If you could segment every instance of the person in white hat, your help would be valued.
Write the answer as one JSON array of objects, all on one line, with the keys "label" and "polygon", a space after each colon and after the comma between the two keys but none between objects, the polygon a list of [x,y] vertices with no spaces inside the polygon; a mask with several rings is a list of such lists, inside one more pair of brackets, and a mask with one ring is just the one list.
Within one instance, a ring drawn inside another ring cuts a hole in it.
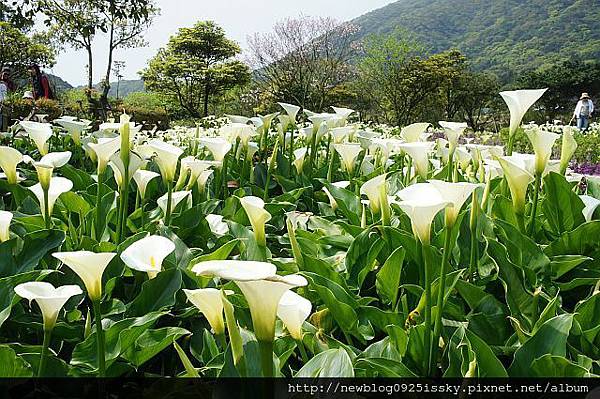
[{"label": "person in white hat", "polygon": [[574,112],[573,117],[577,119],[577,128],[583,131],[587,131],[589,124],[590,119],[594,111],[594,105],[588,93],[583,93],[580,98],[577,104]]}]

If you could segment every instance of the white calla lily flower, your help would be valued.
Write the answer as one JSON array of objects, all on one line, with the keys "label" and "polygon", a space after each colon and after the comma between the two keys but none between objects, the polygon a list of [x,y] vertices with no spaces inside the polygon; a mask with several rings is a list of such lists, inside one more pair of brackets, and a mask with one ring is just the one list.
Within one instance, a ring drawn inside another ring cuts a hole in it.
[{"label": "white calla lily flower", "polygon": [[213,175],[214,171],[215,170],[209,169],[201,173],[197,180],[198,188],[199,188],[199,192],[202,193],[204,192],[209,178]]},{"label": "white calla lily flower", "polygon": [[350,134],[353,128],[351,127],[345,126],[347,127],[338,127],[330,129],[329,131],[332,138],[332,142],[335,144],[341,144]]},{"label": "white calla lily flower", "polygon": [[480,185],[478,184],[463,182],[452,183],[439,180],[429,180],[429,182],[440,194],[440,199],[451,203],[446,209],[446,224],[449,226],[454,226],[462,207],[467,200]]},{"label": "white calla lily flower", "polygon": [[264,209],[265,204],[262,199],[254,196],[247,196],[239,199],[241,204],[245,211],[252,226],[252,227],[257,244],[265,248],[266,244],[265,225],[271,218],[271,214]]},{"label": "white calla lily flower", "polygon": [[360,190],[360,194],[363,194],[367,196],[369,200],[369,205],[373,213],[380,213],[382,205],[387,205],[387,191],[386,174],[382,174],[373,178],[362,184]]},{"label": "white calla lily flower", "polygon": [[39,152],[42,156],[48,153],[49,146],[48,145],[48,140],[52,137],[53,133],[51,124],[47,123],[42,123],[30,121],[21,121],[20,125],[27,133],[31,140],[33,140]]},{"label": "white calla lily flower", "polygon": [[[225,333],[225,327],[223,313],[223,303],[221,290],[213,288],[194,289],[193,290],[183,289],[189,301],[205,316],[211,327],[214,334],[221,335]],[[234,292],[230,290],[225,290],[225,294],[230,296]]]},{"label": "white calla lily flower", "polygon": [[420,141],[422,134],[427,131],[427,130],[430,125],[429,123],[414,123],[401,129],[400,135],[405,142],[408,143],[416,142]]},{"label": "white calla lily flower", "polygon": [[139,169],[133,174],[133,178],[136,183],[141,198],[144,199],[145,197],[147,187],[150,181],[160,176],[158,173],[151,171]]},{"label": "white calla lily flower", "polygon": [[582,211],[586,221],[587,222],[591,221],[593,217],[595,211],[600,205],[600,200],[591,196],[587,195],[580,195],[579,197],[583,202],[585,207]]},{"label": "white calla lily flower", "polygon": [[47,282],[39,281],[33,281],[17,285],[14,290],[17,295],[28,300],[37,302],[41,310],[43,318],[44,330],[48,331],[53,329],[60,311],[68,300],[72,297],[83,293],[80,287],[76,285],[68,285],[56,287]]},{"label": "white calla lily flower", "polygon": [[428,183],[418,183],[405,188],[396,194],[403,200],[398,205],[409,217],[411,221],[413,232],[420,242],[426,244],[430,243],[431,225],[437,213],[451,204],[450,202],[443,199],[437,189],[432,185]]},{"label": "white calla lily flower", "polygon": [[178,147],[160,140],[153,140],[147,145],[157,154],[155,160],[159,167],[164,182],[168,184],[173,183],[179,158],[183,153],[183,151]]},{"label": "white calla lily flower", "polygon": [[81,145],[81,134],[91,125],[91,121],[86,120],[82,120],[78,121],[73,118],[63,116],[62,118],[56,119],[53,121],[63,127],[69,133],[73,140],[76,145]]},{"label": "white calla lily flower", "polygon": [[294,126],[296,123],[296,118],[299,111],[301,107],[294,105],[286,103],[279,102],[278,104],[284,109],[286,113],[289,118],[289,122],[293,124]]},{"label": "white calla lily flower", "polygon": [[295,159],[293,163],[299,175],[300,173],[301,175],[303,168],[306,154],[308,149],[306,147],[302,147],[295,150],[293,151]]},{"label": "white calla lily flower", "polygon": [[209,214],[204,217],[208,223],[210,229],[212,233],[218,237],[224,236],[229,232],[229,228],[227,223],[223,222],[223,216],[215,214]]},{"label": "white calla lily flower", "polygon": [[[171,210],[174,210],[182,201],[187,200],[187,208],[191,207],[192,204],[191,191],[176,191],[172,193],[171,204]],[[157,200],[157,204],[162,211],[165,216],[166,214],[168,197],[168,193],[166,193]]]},{"label": "white calla lily flower", "polygon": [[360,144],[354,143],[345,143],[341,144],[334,144],[334,147],[340,156],[344,168],[349,174],[353,174],[356,160],[359,155],[363,150]]},{"label": "white calla lily flower", "polygon": [[532,144],[535,154],[535,173],[541,176],[546,169],[549,160],[552,153],[552,149],[556,140],[560,137],[558,134],[542,130],[538,128],[530,128],[526,130],[526,134]]},{"label": "white calla lily flower", "polygon": [[448,140],[449,144],[450,153],[453,153],[458,144],[459,137],[463,134],[464,130],[469,126],[465,123],[451,122],[443,121],[439,121],[440,126],[444,129],[446,136]]},{"label": "white calla lily flower", "polygon": [[117,254],[115,253],[96,253],[88,251],[77,251],[75,252],[61,252],[53,253],[52,256],[56,258],[71,269],[75,273],[76,273],[83,282],[86,288],[88,295],[92,301],[96,301],[100,300],[103,291],[102,286],[102,276],[104,271],[112,260]]},{"label": "white calla lily flower", "polygon": [[210,276],[217,277],[228,280],[239,281],[246,281],[259,280],[272,277],[276,274],[277,269],[275,265],[265,262],[234,260],[215,260],[201,262],[193,266],[191,270],[198,275],[203,276]]},{"label": "white calla lily flower", "polygon": [[509,135],[513,136],[520,125],[523,118],[531,106],[545,93],[547,89],[535,89],[533,90],[527,90],[505,91],[501,92],[500,94],[509,108],[510,114],[510,122]]},{"label": "white calla lily flower", "polygon": [[275,322],[280,301],[285,292],[293,288],[304,286],[308,284],[307,280],[301,275],[293,275],[281,276],[275,275],[266,279],[250,281],[234,281],[242,292],[248,303],[252,317],[255,335],[258,341],[269,342],[274,341],[275,326]]},{"label": "white calla lily flower", "polygon": [[120,256],[121,260],[129,267],[135,270],[148,273],[149,278],[154,278],[162,269],[162,264],[165,258],[175,250],[175,244],[169,239],[161,236],[153,235],[144,238],[133,243],[122,252]]},{"label": "white calla lily flower", "polygon": [[[125,168],[120,154],[116,153],[112,157],[109,165],[113,171],[114,178],[117,183],[119,190],[123,187],[123,177],[125,173]],[[137,171],[147,163],[140,156],[134,153],[130,153],[129,162],[128,175],[129,183],[134,176]]]},{"label": "white calla lily flower", "polygon": [[98,139],[98,143],[90,143],[88,144],[92,151],[96,154],[97,164],[97,170],[99,175],[105,171],[109,161],[112,156],[119,150],[121,144],[121,140],[119,136],[112,138],[102,138]]},{"label": "white calla lily flower", "polygon": [[282,296],[278,305],[277,315],[283,322],[293,338],[298,341],[302,341],[302,327],[304,322],[312,312],[312,305],[310,301],[292,291],[287,290]]},{"label": "white calla lily flower", "polygon": [[73,183],[69,179],[61,177],[51,177],[48,189],[48,204],[45,203],[44,198],[44,190],[41,184],[39,183],[29,188],[37,198],[40,204],[41,214],[45,217],[46,206],[48,206],[48,213],[51,217],[54,208],[54,204],[60,195],[71,190],[73,187]]},{"label": "white calla lily flower", "polygon": [[10,225],[13,218],[13,213],[8,211],[0,210],[0,243],[10,240]]},{"label": "white calla lily flower", "polygon": [[17,150],[10,147],[4,146],[0,146],[0,167],[3,171],[9,184],[17,184],[19,179],[18,180],[17,165],[23,161],[23,155]]},{"label": "white calla lily flower", "polygon": [[201,139],[200,143],[204,146],[210,151],[213,156],[214,160],[222,163],[224,159],[227,154],[232,148],[232,144],[224,138],[220,137],[207,137]]},{"label": "white calla lily flower", "polygon": [[428,174],[429,168],[429,155],[436,143],[430,142],[410,142],[408,143],[400,144],[399,147],[406,153],[410,156],[413,161],[416,172],[424,179],[426,179]]},{"label": "white calla lily flower", "polygon": [[526,169],[524,163],[518,162],[518,158],[507,156],[498,158],[498,161],[503,170],[506,179],[508,183],[511,194],[513,204],[516,213],[522,215],[525,213],[526,195],[529,184],[534,181],[534,177],[532,173]]}]

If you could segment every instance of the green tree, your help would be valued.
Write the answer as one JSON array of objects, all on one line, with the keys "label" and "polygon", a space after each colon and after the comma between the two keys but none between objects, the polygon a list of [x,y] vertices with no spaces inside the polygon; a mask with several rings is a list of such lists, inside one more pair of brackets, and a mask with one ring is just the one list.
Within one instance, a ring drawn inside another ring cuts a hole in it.
[{"label": "green tree", "polygon": [[[88,60],[87,71],[87,97],[91,109],[96,116],[104,118],[108,103],[108,93],[110,89],[110,80],[113,62],[113,52],[120,48],[130,48],[142,46],[144,42],[141,35],[150,25],[154,17],[158,12],[153,0],[38,0],[37,4],[38,10],[46,16],[46,22],[50,27],[57,41],[77,49],[82,49],[86,51]],[[107,62],[99,100],[93,97],[94,85],[93,80],[94,56],[93,45],[95,37],[99,32],[108,35]]]},{"label": "green tree", "polygon": [[[402,126],[418,121],[426,121],[435,122],[441,118],[455,115],[458,109],[454,100],[456,83],[465,69],[465,58],[458,50],[451,50],[429,56],[426,56],[421,46],[403,31],[399,30],[390,35],[372,35],[366,41],[364,47],[364,55],[359,64],[359,91],[363,97],[362,104],[369,104],[367,114],[383,113],[387,122]],[[441,109],[445,113],[437,113]]]},{"label": "green tree", "polygon": [[171,37],[166,47],[159,50],[157,54],[149,63],[148,67],[140,73],[148,90],[159,93],[176,100],[185,111],[192,117],[207,116],[211,98],[218,96],[230,89],[247,83],[250,79],[250,71],[247,65],[233,58],[241,51],[239,46],[233,41],[227,38],[223,29],[211,21],[200,21],[190,28],[181,28],[175,36]]},{"label": "green tree", "polygon": [[8,22],[0,22],[0,69],[4,67],[10,67],[15,78],[21,78],[25,77],[28,66],[33,62],[45,66],[53,66],[55,55],[53,49],[48,46],[36,35],[26,35],[22,30],[18,29]]},{"label": "green tree", "polygon": [[499,98],[498,93],[500,89],[498,79],[494,74],[481,72],[466,71],[459,77],[455,99],[459,113],[463,120],[475,131],[483,131],[488,124],[493,121],[494,113],[494,104]]}]

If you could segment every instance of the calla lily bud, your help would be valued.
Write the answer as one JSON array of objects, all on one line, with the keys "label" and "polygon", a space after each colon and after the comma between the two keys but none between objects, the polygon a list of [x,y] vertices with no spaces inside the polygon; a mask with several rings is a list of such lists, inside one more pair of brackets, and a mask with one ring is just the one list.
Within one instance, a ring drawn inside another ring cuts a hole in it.
[{"label": "calla lily bud", "polygon": [[565,174],[568,165],[576,150],[578,145],[574,138],[573,131],[571,127],[568,126],[564,128],[562,136],[562,144],[561,151],[560,168],[561,174]]},{"label": "calla lily bud", "polygon": [[34,300],[38,303],[42,313],[44,326],[44,330],[48,331],[53,329],[57,320],[58,314],[64,305],[71,297],[82,294],[81,288],[76,285],[70,285],[55,287],[48,282],[36,281],[19,284],[14,289],[15,293],[21,297],[29,300],[30,302]]},{"label": "calla lily bud", "polygon": [[587,222],[591,221],[593,217],[595,211],[600,205],[600,200],[596,198],[592,197],[588,195],[580,195],[579,197],[583,202],[585,207],[582,211],[586,221]]},{"label": "calla lily bud", "polygon": [[101,299],[102,295],[102,276],[105,269],[117,254],[115,253],[95,253],[88,251],[78,251],[76,252],[63,252],[53,253],[52,256],[58,259],[76,273],[83,282],[86,288],[88,295],[92,301],[97,301]]}]

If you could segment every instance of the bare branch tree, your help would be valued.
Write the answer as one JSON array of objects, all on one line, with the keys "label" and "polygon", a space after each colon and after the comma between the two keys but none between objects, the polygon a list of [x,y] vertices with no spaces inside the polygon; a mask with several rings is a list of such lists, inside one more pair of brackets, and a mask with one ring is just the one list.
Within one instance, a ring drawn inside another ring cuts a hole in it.
[{"label": "bare branch tree", "polygon": [[332,90],[349,80],[352,74],[350,62],[357,50],[353,38],[359,27],[348,23],[340,23],[331,18],[301,16],[283,20],[275,25],[272,32],[264,34],[256,34],[248,39],[250,50],[249,63],[254,69],[257,80],[270,95],[279,101],[284,101],[301,105],[304,108],[320,111],[329,106]]}]

